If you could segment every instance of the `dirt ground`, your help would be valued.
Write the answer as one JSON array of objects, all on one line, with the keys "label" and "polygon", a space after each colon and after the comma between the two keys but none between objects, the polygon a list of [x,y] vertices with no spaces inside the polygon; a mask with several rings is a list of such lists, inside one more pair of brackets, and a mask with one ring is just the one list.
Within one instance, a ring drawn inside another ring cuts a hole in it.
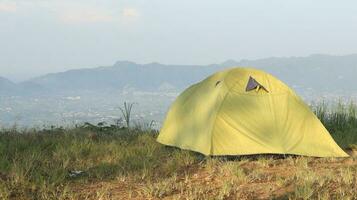
[{"label": "dirt ground", "polygon": [[94,182],[78,185],[77,183],[73,188],[77,191],[81,198],[88,199],[311,199],[325,199],[345,197],[348,199],[357,199],[357,151],[349,150],[350,158],[316,158],[296,156],[280,157],[282,156],[261,156],[257,158],[232,159],[221,160],[213,158],[209,161],[195,164],[180,170],[176,173],[163,177],[154,177],[149,179],[127,176],[119,177],[115,180],[104,182]]}]

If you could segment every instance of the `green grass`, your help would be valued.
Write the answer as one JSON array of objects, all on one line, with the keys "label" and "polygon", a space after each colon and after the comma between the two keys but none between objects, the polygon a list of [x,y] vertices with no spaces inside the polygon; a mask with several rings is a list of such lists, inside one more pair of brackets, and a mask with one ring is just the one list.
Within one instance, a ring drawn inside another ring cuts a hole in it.
[{"label": "green grass", "polygon": [[[276,159],[263,157],[257,160],[247,158],[234,161],[221,157],[215,158],[205,157],[197,153],[164,146],[155,141],[158,132],[153,130],[128,129],[111,126],[85,124],[85,125],[67,129],[51,127],[50,129],[36,130],[27,130],[5,129],[0,131],[0,199],[83,199],[84,194],[76,191],[76,187],[88,185],[99,182],[105,182],[125,180],[133,184],[133,189],[128,189],[128,195],[138,195],[144,198],[161,198],[167,196],[174,195],[178,198],[198,199],[208,197],[216,197],[216,199],[223,199],[238,195],[249,195],[239,190],[239,185],[257,182],[276,182],[277,187],[288,187],[290,183],[298,183],[295,187],[295,192],[287,194],[292,198],[306,198],[311,196],[316,197],[320,195],[333,195],[337,197],[341,194],[347,194],[353,197],[353,193],[346,191],[356,183],[356,167],[348,168],[349,171],[340,171],[338,176],[341,184],[340,192],[334,185],[333,194],[323,189],[324,184],[333,184],[335,180],[333,176],[322,179],[317,176],[308,175],[312,179],[306,180],[306,174],[309,170],[311,159],[301,157],[284,159],[284,165],[291,167],[298,167],[303,172],[296,172],[296,176],[286,177],[274,177],[266,173],[265,169],[279,166],[280,161]],[[339,104],[333,107],[323,104],[312,108],[340,146],[345,147],[357,144],[357,127],[356,108],[354,104],[345,105]],[[101,187],[91,199],[110,199],[107,188]],[[202,180],[209,180],[210,185],[198,185],[195,179],[199,180],[202,175],[196,174],[198,169],[203,169],[208,172]],[[79,170],[85,172],[77,177],[70,177],[69,172],[74,170]],[[220,174],[221,180],[216,183],[210,174]],[[252,163],[258,163],[253,167],[245,169],[241,166]],[[316,192],[322,190],[321,194]]]},{"label": "green grass", "polygon": [[338,144],[344,148],[348,147],[352,144],[357,144],[357,108],[356,104],[352,102],[344,104],[340,100],[338,103],[330,105],[324,102],[311,106],[316,115],[324,125]]},{"label": "green grass", "polygon": [[[77,181],[104,180],[113,179],[119,176],[134,176],[138,178],[144,178],[148,179],[159,174],[164,177],[169,175],[183,165],[190,165],[197,159],[191,152],[182,152],[177,149],[167,148],[155,142],[157,131],[146,131],[122,129],[107,131],[94,132],[85,128],[74,128],[68,130],[64,129],[21,131],[22,132],[4,130],[0,135],[0,172],[2,177],[0,180],[0,197],[11,196],[25,196],[31,199],[39,199],[38,192],[45,193],[50,192],[53,197],[58,196],[54,191],[64,191],[69,183]],[[72,170],[80,170],[86,172],[78,178],[70,178],[68,172]]]}]

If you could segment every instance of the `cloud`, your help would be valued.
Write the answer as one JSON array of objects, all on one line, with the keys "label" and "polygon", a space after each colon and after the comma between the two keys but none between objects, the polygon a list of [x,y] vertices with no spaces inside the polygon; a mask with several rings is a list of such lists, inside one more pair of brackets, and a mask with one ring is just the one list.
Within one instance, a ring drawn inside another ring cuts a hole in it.
[{"label": "cloud", "polygon": [[127,18],[135,18],[139,17],[139,13],[137,9],[131,8],[124,8],[122,11],[122,17]]},{"label": "cloud", "polygon": [[107,22],[111,22],[115,20],[115,17],[109,13],[94,9],[90,9],[92,10],[73,11],[67,12],[60,14],[60,17],[59,17],[62,22],[69,23],[92,23]]},{"label": "cloud", "polygon": [[4,2],[0,2],[0,12],[16,12],[17,10],[17,5],[16,3]]},{"label": "cloud", "polygon": [[44,13],[52,15],[58,20],[63,23],[70,24],[82,24],[105,23],[120,23],[124,25],[134,24],[138,19],[141,15],[137,9],[133,7],[121,7],[105,5],[99,5],[91,3],[84,5],[75,1],[64,0],[60,1],[55,1],[33,0],[29,1],[21,0],[6,0],[4,1],[0,0],[0,12],[15,12],[19,11],[23,12],[25,11],[31,14],[34,13]]},{"label": "cloud", "polygon": [[132,24],[136,22],[140,16],[140,14],[138,10],[134,8],[127,7],[122,9],[119,17],[119,21],[120,21],[122,25],[127,25]]}]

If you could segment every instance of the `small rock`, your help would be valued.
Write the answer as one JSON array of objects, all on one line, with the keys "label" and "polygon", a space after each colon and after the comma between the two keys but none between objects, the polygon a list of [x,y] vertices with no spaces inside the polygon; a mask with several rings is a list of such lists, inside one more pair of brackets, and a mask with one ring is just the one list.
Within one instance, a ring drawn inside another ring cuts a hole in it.
[{"label": "small rock", "polygon": [[69,171],[69,177],[71,178],[75,178],[80,176],[84,174],[85,172],[84,171],[76,170],[71,170],[73,171]]}]

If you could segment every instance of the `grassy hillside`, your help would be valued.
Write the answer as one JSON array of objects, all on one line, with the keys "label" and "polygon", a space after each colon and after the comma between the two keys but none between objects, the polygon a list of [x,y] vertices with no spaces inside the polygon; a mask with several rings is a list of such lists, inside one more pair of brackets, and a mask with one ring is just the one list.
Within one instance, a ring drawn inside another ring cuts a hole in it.
[{"label": "grassy hillside", "polygon": [[[289,199],[357,199],[357,161],[355,157],[345,159],[327,158],[316,158],[296,156],[263,155],[232,157],[205,157],[199,154],[161,145],[156,142],[157,131],[115,127],[93,126],[88,124],[69,129],[55,128],[40,130],[21,130],[12,129],[2,130],[0,134],[0,199],[155,199],[268,199],[272,198]],[[317,114],[340,146],[354,148],[357,143],[357,127],[356,108],[353,104],[345,106],[341,104],[331,108],[323,104],[314,107]]]}]

